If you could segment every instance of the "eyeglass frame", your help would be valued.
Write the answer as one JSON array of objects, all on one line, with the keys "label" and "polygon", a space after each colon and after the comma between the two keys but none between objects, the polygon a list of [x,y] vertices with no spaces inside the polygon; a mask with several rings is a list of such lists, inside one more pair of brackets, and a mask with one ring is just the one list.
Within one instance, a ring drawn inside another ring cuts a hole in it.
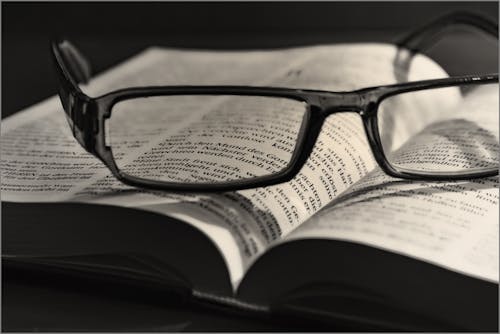
[{"label": "eyeglass frame", "polygon": [[[318,90],[246,86],[161,86],[131,87],[110,92],[98,97],[92,98],[83,93],[77,84],[81,82],[87,83],[90,78],[90,67],[87,61],[73,45],[66,40],[52,42],[51,48],[59,85],[59,96],[74,136],[84,149],[98,158],[108,167],[117,179],[127,185],[155,190],[207,192],[205,191],[230,191],[275,185],[289,181],[298,174],[310,156],[325,120],[329,115],[345,112],[354,112],[360,114],[373,156],[380,167],[385,173],[393,177],[410,180],[447,181],[480,178],[498,175],[499,169],[467,173],[414,173],[398,170],[387,159],[381,142],[377,120],[378,107],[383,100],[394,95],[421,90],[478,84],[498,83],[498,74],[459,76],[370,87],[348,92],[334,92]],[[285,98],[306,103],[307,108],[289,164],[282,170],[274,174],[239,180],[228,181],[221,183],[180,183],[151,180],[129,175],[118,168],[112,153],[112,148],[106,145],[105,132],[105,120],[110,118],[113,106],[120,101],[136,98],[171,95],[237,95]],[[471,26],[488,33],[498,38],[498,24],[479,15],[466,13],[454,13],[438,19],[409,34],[396,45],[409,51],[413,54],[422,50],[432,38],[438,37],[448,26],[458,24]]]}]

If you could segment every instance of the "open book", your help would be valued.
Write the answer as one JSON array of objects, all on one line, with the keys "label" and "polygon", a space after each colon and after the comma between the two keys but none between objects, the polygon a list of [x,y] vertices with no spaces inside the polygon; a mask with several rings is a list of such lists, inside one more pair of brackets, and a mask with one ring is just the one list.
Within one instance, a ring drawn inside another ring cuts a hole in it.
[{"label": "open book", "polygon": [[[187,289],[191,297],[238,307],[259,313],[294,314],[343,320],[364,319],[369,326],[392,324],[395,328],[432,329],[440,328],[467,329],[479,324],[497,324],[498,250],[498,177],[458,182],[411,182],[391,178],[380,171],[373,158],[358,114],[333,114],[326,122],[311,157],[301,172],[290,182],[274,186],[227,193],[191,194],[143,190],[124,185],[115,179],[101,162],[83,150],[72,136],[57,97],[53,97],[2,121],[1,146],[2,200],[10,202],[74,202],[128,207],[164,215],[164,223],[158,224],[149,213],[132,224],[114,220],[112,216],[100,221],[68,218],[65,224],[55,224],[12,226],[4,221],[3,259],[133,278]],[[304,47],[269,51],[217,52],[151,48],[93,79],[83,90],[91,97],[116,89],[144,85],[253,85],[343,91],[392,83],[445,77],[446,73],[431,59],[396,49],[393,45],[369,43]],[[457,91],[450,90],[445,93],[428,94],[424,100],[407,107],[415,109],[413,122],[424,121],[426,103],[438,103],[449,109],[483,108],[488,118],[469,119],[488,128],[498,140],[498,93],[480,90],[464,102]],[[132,149],[134,140],[141,140],[139,131],[131,141],[130,155],[123,158],[131,161],[146,153]],[[204,253],[191,254],[188,247],[191,242],[207,243]],[[477,312],[473,303],[493,304],[491,313]],[[426,137],[415,134],[408,142]]]}]

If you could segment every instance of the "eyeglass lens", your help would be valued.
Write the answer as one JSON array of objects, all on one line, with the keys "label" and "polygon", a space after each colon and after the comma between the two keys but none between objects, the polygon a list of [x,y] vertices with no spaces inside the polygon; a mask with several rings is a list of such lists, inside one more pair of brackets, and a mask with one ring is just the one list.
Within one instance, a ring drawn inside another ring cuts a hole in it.
[{"label": "eyeglass lens", "polygon": [[398,171],[427,175],[438,174],[462,174],[495,170],[499,165],[499,87],[497,82],[492,84],[477,84],[417,91],[395,95],[385,99],[380,103],[377,115],[377,122],[384,153],[390,164]]},{"label": "eyeglass lens", "polygon": [[171,95],[132,99],[119,102],[112,109],[107,136],[115,160],[120,170],[131,176],[152,180],[165,182],[194,184],[231,182],[276,174],[284,169],[289,165],[299,137],[299,133],[307,110],[307,105],[301,101],[277,97],[230,95]]}]

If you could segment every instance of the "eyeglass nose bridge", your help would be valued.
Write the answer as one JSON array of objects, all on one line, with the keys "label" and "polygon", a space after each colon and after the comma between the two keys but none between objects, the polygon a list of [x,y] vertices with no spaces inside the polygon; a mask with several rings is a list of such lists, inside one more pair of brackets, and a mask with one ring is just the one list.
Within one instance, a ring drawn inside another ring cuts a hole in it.
[{"label": "eyeglass nose bridge", "polygon": [[355,112],[362,115],[366,109],[364,105],[364,99],[362,95],[353,93],[331,93],[333,94],[323,95],[319,96],[318,102],[320,107],[323,112],[325,117],[329,116],[336,113],[345,112]]}]

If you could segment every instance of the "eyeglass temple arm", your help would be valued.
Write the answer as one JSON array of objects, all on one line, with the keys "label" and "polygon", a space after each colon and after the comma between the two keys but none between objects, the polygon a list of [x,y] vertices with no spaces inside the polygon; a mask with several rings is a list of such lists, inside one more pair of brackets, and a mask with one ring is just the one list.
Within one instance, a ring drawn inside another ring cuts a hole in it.
[{"label": "eyeglass temple arm", "polygon": [[86,84],[90,80],[92,71],[91,72],[91,67],[89,62],[75,46],[67,40],[62,41],[57,43],[60,53],[67,68],[71,72],[72,78],[77,84],[82,83]]},{"label": "eyeglass temple arm", "polygon": [[459,25],[463,25],[475,28],[481,31],[491,35],[498,39],[498,23],[484,16],[468,12],[455,12],[439,18],[415,30],[395,44],[399,47],[403,47],[413,52],[423,51],[439,41],[443,34],[450,26]]},{"label": "eyeglass temple arm", "polygon": [[56,63],[57,73],[59,81],[59,95],[71,129],[76,139],[87,151],[92,152],[94,149],[94,139],[92,133],[87,130],[92,128],[92,119],[89,115],[88,109],[91,99],[84,93],[83,93],[78,85],[80,83],[87,83],[91,76],[90,64],[74,46],[66,40],[57,40],[52,43],[53,58]]}]

